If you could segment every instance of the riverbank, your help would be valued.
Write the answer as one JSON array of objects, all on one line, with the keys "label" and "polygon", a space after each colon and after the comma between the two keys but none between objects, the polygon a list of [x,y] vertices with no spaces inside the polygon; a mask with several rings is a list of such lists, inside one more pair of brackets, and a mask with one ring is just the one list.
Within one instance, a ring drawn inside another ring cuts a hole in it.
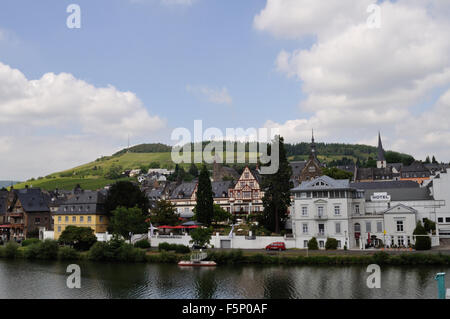
[{"label": "riverbank", "polygon": [[[210,249],[206,251],[208,255],[206,260],[215,261],[218,265],[247,264],[288,265],[366,265],[370,264],[389,265],[450,265],[450,253],[434,250],[424,252],[410,251],[398,251],[320,251],[289,250],[282,252],[252,251]],[[191,253],[178,253],[174,251],[157,250],[137,248],[123,243],[117,246],[112,244],[98,243],[88,251],[80,252],[70,247],[65,246],[61,247],[54,241],[46,241],[22,247],[15,244],[9,244],[0,248],[0,258],[38,260],[58,260],[106,262],[151,263],[157,263],[176,264],[180,261],[189,260]]]}]

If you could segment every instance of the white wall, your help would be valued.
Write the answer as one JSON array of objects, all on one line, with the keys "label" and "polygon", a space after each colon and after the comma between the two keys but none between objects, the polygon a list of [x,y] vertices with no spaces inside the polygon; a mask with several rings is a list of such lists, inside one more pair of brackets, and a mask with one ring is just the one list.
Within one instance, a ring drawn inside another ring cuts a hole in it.
[{"label": "white wall", "polygon": [[[238,249],[265,249],[266,246],[274,242],[284,242],[287,248],[296,248],[296,241],[293,239],[287,239],[281,236],[257,236],[255,240],[246,239],[246,236],[233,236],[231,239],[227,236],[223,236],[213,235],[210,244],[216,248],[221,248],[221,240],[231,240],[231,248]],[[151,247],[157,247],[161,243],[166,242],[170,244],[180,244],[188,246],[193,246],[190,242],[191,238],[189,235],[185,235],[181,236],[175,236],[171,237],[167,236],[158,236],[150,237],[150,241]]]}]

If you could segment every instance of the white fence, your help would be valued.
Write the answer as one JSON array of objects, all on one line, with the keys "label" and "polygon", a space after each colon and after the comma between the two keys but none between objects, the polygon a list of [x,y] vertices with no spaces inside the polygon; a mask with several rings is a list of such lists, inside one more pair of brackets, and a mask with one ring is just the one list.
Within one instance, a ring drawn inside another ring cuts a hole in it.
[{"label": "white fence", "polygon": [[[209,245],[215,248],[224,248],[247,249],[264,249],[268,245],[274,242],[284,242],[287,248],[296,248],[295,239],[293,238],[288,238],[281,236],[256,236],[252,237],[246,236],[237,236],[233,235],[232,237],[226,236],[220,236],[218,233],[212,237]],[[189,235],[186,234],[181,236],[179,235],[157,235],[150,238],[151,247],[157,247],[161,243],[166,242],[170,244],[180,244],[188,246],[192,246],[191,239]]]}]

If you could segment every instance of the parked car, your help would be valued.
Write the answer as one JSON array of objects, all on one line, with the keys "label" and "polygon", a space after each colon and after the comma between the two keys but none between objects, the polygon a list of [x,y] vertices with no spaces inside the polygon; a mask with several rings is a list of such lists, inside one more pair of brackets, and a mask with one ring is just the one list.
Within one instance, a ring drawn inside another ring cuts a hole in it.
[{"label": "parked car", "polygon": [[265,250],[277,250],[282,251],[286,250],[286,247],[284,242],[275,242],[266,246]]}]

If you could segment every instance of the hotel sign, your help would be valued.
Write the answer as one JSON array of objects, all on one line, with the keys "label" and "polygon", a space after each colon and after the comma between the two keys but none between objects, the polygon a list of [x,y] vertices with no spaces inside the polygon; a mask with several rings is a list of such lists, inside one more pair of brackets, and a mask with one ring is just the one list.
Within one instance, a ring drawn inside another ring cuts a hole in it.
[{"label": "hotel sign", "polygon": [[379,193],[375,193],[371,195],[371,201],[389,201],[391,200],[391,196],[387,193],[385,192],[381,192]]}]

